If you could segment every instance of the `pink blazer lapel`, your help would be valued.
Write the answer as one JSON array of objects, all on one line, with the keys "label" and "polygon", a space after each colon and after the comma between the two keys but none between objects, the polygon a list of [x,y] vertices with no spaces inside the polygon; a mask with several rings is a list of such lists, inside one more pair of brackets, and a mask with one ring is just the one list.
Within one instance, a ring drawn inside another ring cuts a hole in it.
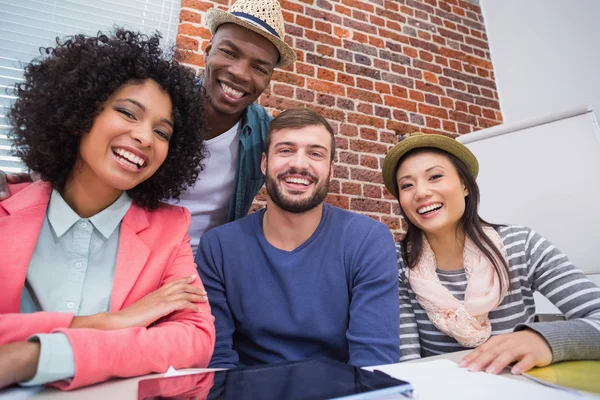
[{"label": "pink blazer lapel", "polygon": [[2,256],[0,258],[0,280],[3,284],[0,293],[0,313],[19,312],[21,295],[30,261],[38,239],[45,215],[52,189],[50,184],[43,182],[36,182],[26,187],[0,204],[4,212],[0,214],[0,246]]},{"label": "pink blazer lapel", "polygon": [[110,311],[115,312],[121,309],[128,295],[135,284],[148,260],[150,254],[150,250],[137,234],[150,226],[146,215],[146,211],[134,205],[132,205],[126,214],[121,225],[117,259],[113,287],[110,304]]}]

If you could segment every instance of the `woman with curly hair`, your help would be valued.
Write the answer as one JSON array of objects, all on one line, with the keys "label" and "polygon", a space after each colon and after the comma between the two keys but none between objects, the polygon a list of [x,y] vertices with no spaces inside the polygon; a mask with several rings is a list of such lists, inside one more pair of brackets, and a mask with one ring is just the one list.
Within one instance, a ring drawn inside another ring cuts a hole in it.
[{"label": "woman with curly hair", "polygon": [[8,115],[17,154],[31,170],[39,171],[42,181],[9,186],[13,196],[0,203],[0,249],[11,249],[0,256],[0,387],[18,383],[29,385],[50,383],[66,391],[115,377],[125,377],[165,371],[171,364],[177,368],[206,367],[212,355],[215,338],[214,322],[203,286],[196,271],[187,233],[191,216],[185,209],[160,203],[176,197],[196,181],[203,160],[202,129],[202,97],[194,82],[194,74],[160,49],[160,35],[148,36],[118,28],[113,34],[77,35],[41,51],[43,55],[25,68],[24,80],[16,86],[17,98]]}]

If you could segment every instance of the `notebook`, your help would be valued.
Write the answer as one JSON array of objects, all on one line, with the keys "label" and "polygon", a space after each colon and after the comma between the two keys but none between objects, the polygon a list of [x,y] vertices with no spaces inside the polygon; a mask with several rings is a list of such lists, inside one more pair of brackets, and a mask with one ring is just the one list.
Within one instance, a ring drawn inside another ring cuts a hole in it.
[{"label": "notebook", "polygon": [[194,396],[198,399],[249,400],[278,400],[369,399],[392,394],[403,394],[409,397],[412,392],[412,386],[407,382],[393,378],[381,372],[373,372],[353,367],[347,364],[327,359],[319,359],[241,369],[207,372],[198,374],[141,380],[138,384],[138,399],[188,399]]},{"label": "notebook", "polygon": [[563,361],[544,367],[533,369],[524,374],[529,378],[546,385],[559,388],[568,389],[600,395],[600,361]]}]

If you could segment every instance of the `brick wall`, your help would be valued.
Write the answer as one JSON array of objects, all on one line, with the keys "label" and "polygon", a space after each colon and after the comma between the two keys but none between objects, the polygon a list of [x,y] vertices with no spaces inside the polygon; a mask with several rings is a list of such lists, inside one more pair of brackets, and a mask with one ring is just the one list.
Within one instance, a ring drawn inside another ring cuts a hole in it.
[{"label": "brick wall", "polygon": [[[280,0],[286,24],[286,41],[297,51],[298,61],[294,66],[275,72],[269,88],[258,101],[273,113],[292,107],[309,106],[329,119],[337,133],[337,149],[335,175],[327,202],[337,206],[366,214],[387,224],[398,239],[403,231],[397,203],[384,188],[380,170],[384,155],[397,141],[397,135],[418,131],[458,135],[496,125],[502,121],[490,55],[481,10],[476,1],[447,0]],[[202,52],[211,36],[203,24],[204,13],[215,5],[227,10],[234,0],[182,0],[181,22],[177,42],[178,46],[195,52],[189,63],[202,68]],[[256,198],[255,209],[264,205],[266,193],[262,192]]]}]

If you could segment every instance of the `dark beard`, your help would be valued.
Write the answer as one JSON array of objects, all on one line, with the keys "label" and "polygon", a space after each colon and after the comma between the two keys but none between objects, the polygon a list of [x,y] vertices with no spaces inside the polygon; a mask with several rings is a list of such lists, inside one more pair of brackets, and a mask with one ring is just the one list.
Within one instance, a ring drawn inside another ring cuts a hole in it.
[{"label": "dark beard", "polygon": [[[277,181],[281,176],[289,174],[296,174],[304,176],[309,176],[308,172],[306,171],[299,172],[293,169],[287,171],[278,175],[277,179],[271,179],[268,171],[268,167],[267,165],[265,180],[265,185],[267,192],[273,203],[283,210],[291,213],[298,214],[306,212],[316,207],[324,201],[328,193],[330,181],[329,173],[323,186],[316,191],[312,197],[301,201],[291,201],[284,197],[278,189]],[[311,175],[315,185],[318,185],[319,182],[317,178]]]}]

